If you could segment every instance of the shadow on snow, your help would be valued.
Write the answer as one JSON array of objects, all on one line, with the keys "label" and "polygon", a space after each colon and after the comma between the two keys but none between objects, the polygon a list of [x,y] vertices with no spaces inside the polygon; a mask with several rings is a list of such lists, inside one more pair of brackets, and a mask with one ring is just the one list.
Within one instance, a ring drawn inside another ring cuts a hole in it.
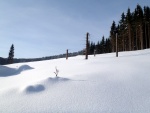
[{"label": "shadow on snow", "polygon": [[34,68],[31,67],[27,65],[23,65],[18,68],[12,68],[5,66],[0,66],[0,77],[4,77],[17,75],[21,73],[22,71],[34,69]]},{"label": "shadow on snow", "polygon": [[27,94],[32,94],[41,92],[45,90],[47,85],[48,87],[49,85],[49,87],[55,84],[67,81],[71,80],[67,78],[57,77],[52,78],[50,77],[46,79],[40,83],[29,85],[25,87],[24,87],[22,91]]}]

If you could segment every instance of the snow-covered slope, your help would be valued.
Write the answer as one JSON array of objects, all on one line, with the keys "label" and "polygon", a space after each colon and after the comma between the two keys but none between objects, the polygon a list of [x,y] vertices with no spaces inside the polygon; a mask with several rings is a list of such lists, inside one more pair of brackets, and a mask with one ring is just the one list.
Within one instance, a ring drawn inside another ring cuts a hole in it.
[{"label": "snow-covered slope", "polygon": [[[118,58],[115,57],[115,53],[98,55],[96,57],[92,56],[89,56],[89,60],[85,60],[83,56],[72,57],[67,60],[62,58],[62,59],[51,60],[45,61],[15,64],[11,65],[0,66],[0,113],[149,113],[150,109],[149,104],[150,106],[150,49],[145,50],[128,52],[120,52]],[[59,71],[58,77],[55,77],[55,66]]]}]

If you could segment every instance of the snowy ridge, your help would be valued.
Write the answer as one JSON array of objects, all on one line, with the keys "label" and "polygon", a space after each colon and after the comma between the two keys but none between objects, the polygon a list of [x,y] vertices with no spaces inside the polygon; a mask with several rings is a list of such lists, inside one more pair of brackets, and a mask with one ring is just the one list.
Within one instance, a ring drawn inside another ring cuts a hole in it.
[{"label": "snowy ridge", "polygon": [[[93,56],[94,55],[89,56],[89,60],[85,60],[83,56],[78,56],[70,58],[67,60],[63,58],[61,59],[43,61],[26,63],[21,63],[9,65],[1,66],[0,67],[0,113],[149,113],[150,111],[150,96],[149,98],[150,92],[150,69],[149,71],[150,63],[150,49],[145,50],[125,52],[119,52],[119,57],[117,58],[115,57],[115,53],[105,54]],[[56,65],[59,71],[58,77],[55,77],[55,69]]]},{"label": "snowy ridge", "polygon": [[0,66],[0,77],[4,77],[16,75],[20,74],[22,71],[23,71],[32,69],[34,69],[27,65],[23,65],[18,68],[11,68],[4,66]]}]

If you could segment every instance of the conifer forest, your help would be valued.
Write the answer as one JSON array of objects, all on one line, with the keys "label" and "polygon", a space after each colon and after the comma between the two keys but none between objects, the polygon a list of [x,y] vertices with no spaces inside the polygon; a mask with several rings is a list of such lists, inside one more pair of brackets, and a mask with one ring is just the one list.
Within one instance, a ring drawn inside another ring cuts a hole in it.
[{"label": "conifer forest", "polygon": [[118,51],[126,51],[139,50],[143,49],[150,48],[150,7],[146,6],[143,8],[138,4],[133,12],[131,12],[130,8],[128,8],[126,13],[123,12],[121,15],[121,18],[119,22],[117,24],[114,20],[110,28],[110,37],[106,38],[103,36],[101,41],[98,41],[96,44],[92,42],[90,42],[89,47],[90,45],[89,53],[92,54],[93,54],[95,50],[97,54],[115,52],[116,50],[116,34],[117,32]]}]

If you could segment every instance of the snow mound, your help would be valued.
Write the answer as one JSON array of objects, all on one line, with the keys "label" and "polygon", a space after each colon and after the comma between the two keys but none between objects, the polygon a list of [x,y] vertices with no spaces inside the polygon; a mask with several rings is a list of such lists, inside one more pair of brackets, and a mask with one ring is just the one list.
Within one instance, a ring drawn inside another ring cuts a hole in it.
[{"label": "snow mound", "polygon": [[45,88],[51,88],[49,87],[55,84],[61,83],[67,81],[71,80],[67,78],[56,77],[52,78],[50,77],[42,81],[38,81],[38,82],[31,85],[28,85],[22,88],[21,87],[21,92],[25,93],[26,94],[36,93],[41,92],[45,90],[47,89]]},{"label": "snow mound", "polygon": [[33,69],[33,68],[27,65],[24,65],[20,66],[17,70],[18,72],[22,72],[23,71]]},{"label": "snow mound", "polygon": [[46,90],[45,89],[45,87],[44,86],[40,84],[35,84],[37,85],[30,85],[24,88],[23,91],[24,92],[28,94],[39,92]]},{"label": "snow mound", "polygon": [[1,66],[0,64],[0,77],[5,77],[14,75],[18,75],[19,74],[23,71],[33,69],[33,68],[27,65],[23,65],[18,68],[13,68],[5,66]]}]

